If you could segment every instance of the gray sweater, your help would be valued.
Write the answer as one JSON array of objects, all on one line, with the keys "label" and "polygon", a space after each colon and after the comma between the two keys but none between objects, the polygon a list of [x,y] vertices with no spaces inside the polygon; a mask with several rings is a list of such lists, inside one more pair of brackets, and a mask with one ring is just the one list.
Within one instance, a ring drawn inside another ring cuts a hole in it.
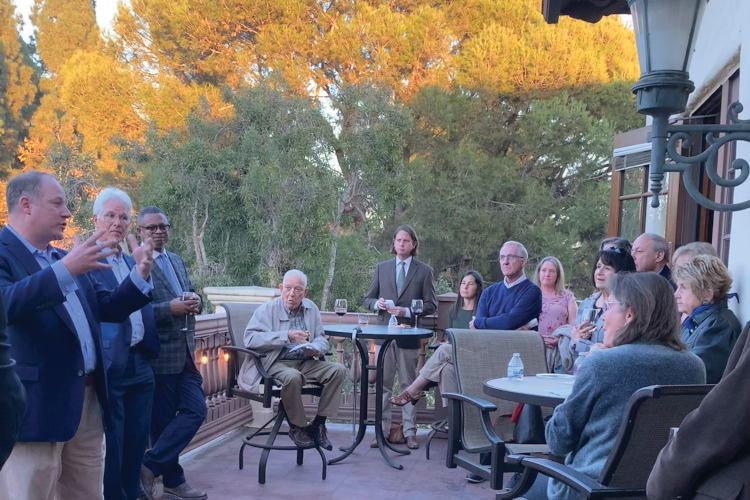
[{"label": "gray sweater", "polygon": [[[549,448],[554,455],[566,457],[565,464],[591,477],[597,479],[615,442],[627,402],[638,389],[653,385],[705,384],[705,368],[700,358],[689,352],[679,352],[665,346],[641,343],[634,343],[600,351],[589,355],[577,375],[571,394],[564,403],[556,408],[546,427],[546,437]],[[580,498],[575,491],[556,481],[550,480],[548,487],[548,496],[551,500]]]}]

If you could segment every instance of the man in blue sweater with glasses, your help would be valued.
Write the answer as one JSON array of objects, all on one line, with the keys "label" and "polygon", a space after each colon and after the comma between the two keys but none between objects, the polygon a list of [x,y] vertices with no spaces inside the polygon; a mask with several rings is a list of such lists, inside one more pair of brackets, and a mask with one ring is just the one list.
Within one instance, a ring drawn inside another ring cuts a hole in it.
[{"label": "man in blue sweater with glasses", "polygon": [[504,277],[503,281],[487,288],[481,296],[474,320],[469,324],[472,329],[514,330],[527,326],[531,329],[536,327],[536,321],[542,309],[542,294],[540,288],[530,281],[523,272],[528,261],[528,252],[522,244],[514,241],[508,241],[501,247],[498,260]]}]

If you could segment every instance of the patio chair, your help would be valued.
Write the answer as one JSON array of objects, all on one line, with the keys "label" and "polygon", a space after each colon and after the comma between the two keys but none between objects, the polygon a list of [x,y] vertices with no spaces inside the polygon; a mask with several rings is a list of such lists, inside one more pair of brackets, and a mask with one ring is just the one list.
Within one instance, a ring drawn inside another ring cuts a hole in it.
[{"label": "patio chair", "polygon": [[646,483],[659,453],[668,441],[671,427],[678,427],[686,416],[700,405],[703,399],[714,386],[710,385],[688,385],[684,386],[653,386],[640,389],[630,398],[623,417],[617,438],[599,477],[595,480],[563,464],[543,459],[517,455],[508,457],[508,462],[525,467],[521,479],[513,489],[496,495],[497,500],[516,498],[525,494],[535,481],[537,474],[541,473],[564,483],[578,491],[581,499],[623,498],[646,499]]},{"label": "patio chair", "polygon": [[[280,398],[281,387],[266,371],[261,361],[266,355],[244,348],[242,341],[245,329],[258,305],[254,304],[242,304],[220,303],[226,311],[228,329],[231,345],[222,348],[229,354],[227,382],[227,397],[240,397],[262,403],[263,408],[273,408],[273,398]],[[275,445],[277,435],[288,435],[280,430],[283,423],[287,416],[282,399],[280,399],[276,415],[256,431],[243,437],[239,455],[239,470],[244,468],[244,448],[248,446],[262,449],[259,465],[258,480],[259,484],[265,484],[267,460],[271,450],[290,451],[297,451],[297,465],[303,465],[304,450],[314,448],[319,454],[322,460],[322,479],[326,480],[327,460],[319,446],[304,448],[293,445]],[[263,379],[262,392],[257,393],[241,389],[237,384],[237,377],[242,363],[248,356],[253,360]],[[322,387],[317,384],[308,384],[302,388],[302,395],[320,396]],[[253,442],[253,438],[267,436],[265,443]],[[273,426],[270,431],[265,430],[272,422]]]},{"label": "patio chair", "polygon": [[[506,454],[549,453],[547,445],[522,445],[505,442],[512,438],[513,426],[509,417],[518,403],[496,399],[483,393],[483,384],[487,379],[506,377],[507,366],[514,353],[519,353],[524,364],[524,374],[530,376],[548,372],[543,340],[536,331],[510,331],[467,329],[448,329],[448,333],[453,347],[453,361],[458,383],[458,393],[446,393],[442,396],[450,400],[448,437],[447,468],[454,468],[459,466],[490,481],[490,487],[496,490],[501,489],[504,472],[522,472],[522,466],[505,463]],[[465,456],[459,455],[460,450],[471,454],[490,453],[491,461],[490,466],[477,463]]]}]

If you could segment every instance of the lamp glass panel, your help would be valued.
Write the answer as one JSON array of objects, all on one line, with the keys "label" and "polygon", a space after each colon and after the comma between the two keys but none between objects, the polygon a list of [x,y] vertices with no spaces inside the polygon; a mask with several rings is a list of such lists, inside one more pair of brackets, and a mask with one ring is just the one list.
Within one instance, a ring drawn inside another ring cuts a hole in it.
[{"label": "lamp glass panel", "polygon": [[[706,0],[633,0],[630,4],[639,59],[642,74],[651,71],[670,70],[687,71],[686,61],[690,61],[686,55],[692,52]],[[695,30],[692,29],[695,20]]]}]

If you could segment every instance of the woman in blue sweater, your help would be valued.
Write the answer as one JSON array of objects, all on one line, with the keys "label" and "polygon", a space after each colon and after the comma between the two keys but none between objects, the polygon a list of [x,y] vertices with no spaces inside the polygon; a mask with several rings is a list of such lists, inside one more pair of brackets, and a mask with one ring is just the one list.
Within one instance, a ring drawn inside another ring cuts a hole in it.
[{"label": "woman in blue sweater", "polygon": [[[604,350],[590,354],[578,373],[571,394],[563,404],[557,407],[546,427],[546,440],[552,454],[566,457],[565,464],[595,479],[599,476],[615,441],[628,400],[640,388],[655,385],[705,384],[705,368],[699,357],[687,351],[680,338],[679,319],[671,286],[668,281],[654,273],[629,273],[613,275],[605,287],[609,307],[604,314]],[[529,500],[547,498],[557,500],[577,499],[580,495],[563,484],[540,475],[531,490],[524,496]]]}]

